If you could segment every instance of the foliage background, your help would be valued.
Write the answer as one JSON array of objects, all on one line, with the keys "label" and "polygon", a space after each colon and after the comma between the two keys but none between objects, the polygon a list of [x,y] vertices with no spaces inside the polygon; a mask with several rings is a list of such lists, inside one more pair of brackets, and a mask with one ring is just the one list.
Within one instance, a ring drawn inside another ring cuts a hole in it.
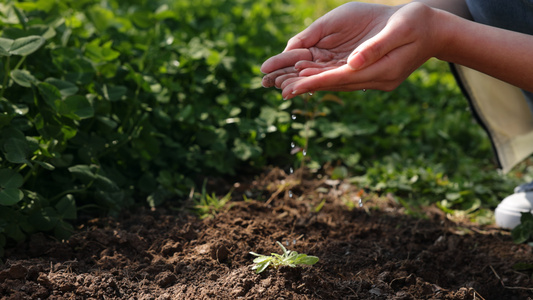
[{"label": "foliage background", "polygon": [[[417,206],[436,203],[447,212],[465,214],[490,223],[490,211],[518,182],[531,178],[527,161],[509,175],[500,174],[495,167],[489,142],[484,132],[472,119],[468,107],[445,63],[430,60],[394,92],[317,93],[314,97],[283,101],[279,92],[262,88],[259,67],[266,58],[279,52],[289,38],[339,1],[265,0],[198,1],[50,0],[18,1],[9,0],[0,4],[0,79],[2,83],[0,95],[0,248],[38,231],[53,233],[60,238],[67,238],[81,213],[114,214],[135,205],[156,206],[166,202],[181,208],[191,189],[199,187],[206,176],[228,176],[257,173],[268,164],[286,168],[303,160],[316,172],[330,172],[333,177],[346,178],[376,193],[393,193],[401,203],[414,211]],[[17,53],[8,49],[12,42],[33,39],[27,46],[32,51]],[[307,155],[290,155],[290,142],[307,148]],[[335,166],[334,170],[322,168],[326,164]]]}]

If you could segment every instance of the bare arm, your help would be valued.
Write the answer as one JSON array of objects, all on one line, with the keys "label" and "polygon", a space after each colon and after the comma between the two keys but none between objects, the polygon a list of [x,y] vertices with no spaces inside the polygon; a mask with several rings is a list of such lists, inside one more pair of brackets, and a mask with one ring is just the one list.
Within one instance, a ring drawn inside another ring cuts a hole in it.
[{"label": "bare arm", "polygon": [[437,58],[469,67],[492,76],[529,91],[533,91],[533,60],[530,55],[533,51],[533,35],[529,35],[501,29],[469,21],[441,11],[436,13],[443,24],[441,31],[443,46],[441,53],[435,53]]}]

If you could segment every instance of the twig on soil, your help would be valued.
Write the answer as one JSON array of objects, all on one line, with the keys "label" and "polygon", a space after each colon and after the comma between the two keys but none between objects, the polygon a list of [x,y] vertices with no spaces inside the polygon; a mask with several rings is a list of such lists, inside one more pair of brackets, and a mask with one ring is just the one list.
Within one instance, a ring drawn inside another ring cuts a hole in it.
[{"label": "twig on soil", "polygon": [[497,273],[495,270],[492,266],[493,265],[489,265],[489,266],[498,280],[499,280],[503,288],[507,289],[516,290],[520,290],[533,291],[533,288],[521,287],[514,287],[506,286],[502,279],[501,278]]},{"label": "twig on soil", "polygon": [[285,182],[284,184],[280,185],[278,188],[270,197],[265,203],[265,205],[269,205],[279,194],[285,190],[288,186]]}]

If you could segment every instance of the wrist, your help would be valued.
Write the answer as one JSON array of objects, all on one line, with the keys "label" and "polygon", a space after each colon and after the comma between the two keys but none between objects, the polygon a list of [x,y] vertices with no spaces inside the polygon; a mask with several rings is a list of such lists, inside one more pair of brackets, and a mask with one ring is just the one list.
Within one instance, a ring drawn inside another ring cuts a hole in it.
[{"label": "wrist", "polygon": [[430,18],[430,30],[435,35],[431,37],[434,43],[434,57],[441,60],[448,61],[452,55],[453,49],[455,49],[455,37],[458,33],[457,20],[453,19],[462,19],[457,16],[442,10],[432,8],[433,12]]}]

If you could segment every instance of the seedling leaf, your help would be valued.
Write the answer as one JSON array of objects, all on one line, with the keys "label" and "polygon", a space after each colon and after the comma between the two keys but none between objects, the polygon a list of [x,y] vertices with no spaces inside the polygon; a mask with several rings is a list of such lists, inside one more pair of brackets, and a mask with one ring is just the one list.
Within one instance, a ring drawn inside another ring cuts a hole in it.
[{"label": "seedling leaf", "polygon": [[281,266],[297,267],[299,265],[312,265],[318,262],[320,258],[313,256],[309,256],[305,254],[299,254],[299,252],[287,250],[278,240],[277,244],[283,249],[283,254],[271,253],[270,256],[263,255],[253,252],[248,252],[251,254],[258,257],[253,260],[254,264],[251,269],[256,271],[256,273],[260,273],[264,271],[267,267],[272,266],[273,268],[277,268]]}]

